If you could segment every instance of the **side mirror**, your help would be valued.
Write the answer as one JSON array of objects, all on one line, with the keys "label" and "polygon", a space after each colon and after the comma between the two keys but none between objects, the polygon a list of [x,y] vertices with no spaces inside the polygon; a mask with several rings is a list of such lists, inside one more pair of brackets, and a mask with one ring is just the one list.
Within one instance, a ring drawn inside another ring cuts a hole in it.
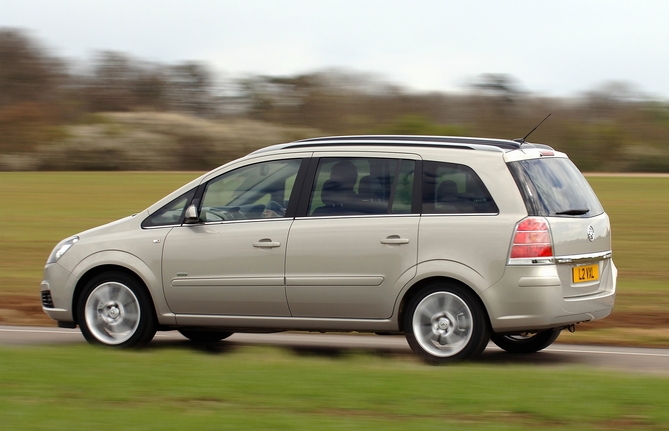
[{"label": "side mirror", "polygon": [[199,222],[199,215],[197,209],[195,205],[190,205],[186,210],[184,221],[184,224],[194,224]]}]

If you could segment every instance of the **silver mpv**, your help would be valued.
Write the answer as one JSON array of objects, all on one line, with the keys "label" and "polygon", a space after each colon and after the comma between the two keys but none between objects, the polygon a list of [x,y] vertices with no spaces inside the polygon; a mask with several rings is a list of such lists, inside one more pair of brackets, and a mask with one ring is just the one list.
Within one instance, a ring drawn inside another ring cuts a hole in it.
[{"label": "silver mpv", "polygon": [[549,346],[565,328],[608,316],[614,304],[617,270],[612,261],[610,222],[594,192],[567,156],[544,145],[505,140],[420,136],[354,136],[310,139],[263,148],[205,174],[141,212],[60,241],[48,258],[41,287],[43,310],[62,327],[79,327],[89,343],[126,347],[147,344],[158,330],[176,330],[195,342],[214,343],[236,332],[317,331],[353,331],[405,335],[411,348],[430,362],[451,362],[475,358],[490,340],[508,352],[531,353]]}]

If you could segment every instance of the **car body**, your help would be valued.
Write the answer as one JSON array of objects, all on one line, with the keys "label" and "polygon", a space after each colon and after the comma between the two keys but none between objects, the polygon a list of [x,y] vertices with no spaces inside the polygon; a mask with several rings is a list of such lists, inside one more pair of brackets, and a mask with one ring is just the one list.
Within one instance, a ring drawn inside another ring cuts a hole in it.
[{"label": "car body", "polygon": [[534,352],[551,344],[565,327],[609,316],[614,304],[617,272],[612,258],[610,221],[586,180],[566,155],[541,144],[492,139],[424,136],[347,136],[310,139],[263,148],[202,175],[138,214],[80,233],[57,244],[48,260],[41,288],[44,311],[62,326],[79,326],[89,342],[129,347],[148,343],[157,330],[177,330],[196,342],[216,342],[235,332],[284,331],[351,331],[405,334],[412,349],[431,362],[448,362],[474,358],[490,340],[511,352]]}]

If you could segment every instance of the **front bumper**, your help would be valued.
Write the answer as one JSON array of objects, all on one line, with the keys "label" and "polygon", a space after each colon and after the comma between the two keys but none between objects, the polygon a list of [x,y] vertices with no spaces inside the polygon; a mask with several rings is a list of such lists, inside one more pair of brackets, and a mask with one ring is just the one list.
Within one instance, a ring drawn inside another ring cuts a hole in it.
[{"label": "front bumper", "polygon": [[74,322],[73,301],[73,297],[74,285],[71,274],[61,266],[56,263],[52,263],[45,266],[43,277],[40,288],[42,299],[42,307],[44,312],[51,318],[57,321],[68,322]]}]

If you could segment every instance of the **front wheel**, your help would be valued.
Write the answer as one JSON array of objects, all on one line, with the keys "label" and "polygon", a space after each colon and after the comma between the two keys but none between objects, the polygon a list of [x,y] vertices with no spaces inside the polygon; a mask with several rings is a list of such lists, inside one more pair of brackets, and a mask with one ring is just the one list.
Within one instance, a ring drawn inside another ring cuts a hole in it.
[{"label": "front wheel", "polygon": [[109,272],[98,275],[87,283],[78,301],[77,311],[78,321],[83,335],[89,343],[102,345],[124,347],[138,347],[146,344],[154,337],[156,330],[156,321],[150,297],[139,280],[127,274],[120,272]]},{"label": "front wheel", "polygon": [[404,327],[407,340],[413,351],[432,363],[443,363],[456,362],[474,358],[481,354],[489,340],[489,327],[485,310],[473,293],[464,287],[442,283],[438,283],[426,287],[411,300],[404,318]]},{"label": "front wheel", "polygon": [[510,353],[517,353],[524,354],[537,352],[551,345],[557,339],[561,332],[561,329],[552,329],[534,333],[511,335],[492,334],[491,339],[498,347]]}]

